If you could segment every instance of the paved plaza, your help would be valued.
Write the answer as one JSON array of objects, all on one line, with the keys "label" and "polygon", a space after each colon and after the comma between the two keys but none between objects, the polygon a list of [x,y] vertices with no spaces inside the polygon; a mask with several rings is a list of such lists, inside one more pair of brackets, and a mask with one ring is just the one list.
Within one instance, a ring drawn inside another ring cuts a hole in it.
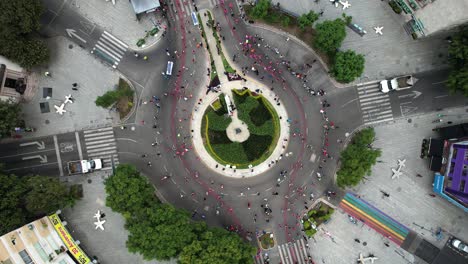
[{"label": "paved plaza", "polygon": [[[95,105],[96,97],[112,89],[118,83],[119,74],[97,60],[89,53],[63,37],[59,37],[49,40],[48,44],[51,48],[51,57],[49,67],[41,70],[34,96],[28,103],[23,104],[22,109],[25,121],[28,126],[36,128],[36,132],[23,135],[36,137],[69,132],[85,129],[91,129],[110,125],[119,122],[119,117],[117,112],[102,108]],[[74,102],[66,104],[64,108],[67,112],[62,115],[57,114],[53,105],[61,106],[67,95],[72,95]],[[49,112],[41,113],[40,103],[48,104]],[[52,88],[50,94],[44,94],[44,88]],[[43,72],[49,71],[52,77],[46,77]],[[74,82],[78,84],[77,90],[72,90]]]},{"label": "paved plaza", "polygon": [[160,11],[147,14],[142,14],[140,20],[137,19],[130,1],[121,1],[117,0],[114,6],[111,1],[99,0],[95,1],[83,0],[72,0],[71,4],[88,21],[81,21],[80,24],[85,24],[98,25],[114,35],[127,44],[130,48],[135,50],[147,48],[158,42],[161,37],[162,30],[153,37],[151,36],[147,38],[145,46],[139,48],[136,44],[139,39],[142,38],[152,29],[157,25],[166,26],[165,19],[162,19],[162,15]]},{"label": "paved plaza", "polygon": [[[428,168],[429,160],[419,158],[422,139],[437,136],[432,130],[435,126],[431,121],[436,118],[436,114],[428,114],[405,119],[398,119],[394,123],[376,126],[376,140],[372,147],[382,149],[381,161],[372,167],[372,174],[357,187],[349,190],[361,196],[361,198],[420,235],[438,248],[442,248],[451,234],[455,235],[463,240],[468,240],[468,219],[462,210],[439,197],[431,197],[433,174]],[[329,223],[320,227],[324,228],[308,243],[312,243],[311,252],[316,262],[331,263],[353,263],[361,252],[365,257],[371,253],[376,255],[381,263],[423,263],[417,258],[392,243],[388,243],[389,247],[384,244],[390,241],[360,221],[357,225],[350,222],[346,213],[341,208],[335,212]],[[451,121],[455,124],[468,121],[467,108],[461,108],[439,113],[446,115],[446,122]],[[398,179],[392,179],[392,168],[397,168],[397,159],[406,159],[406,166],[402,168],[403,175]],[[443,231],[443,239],[438,242],[436,236],[432,234],[440,226]],[[390,196],[385,198],[381,191],[387,192]],[[325,234],[325,230],[330,233],[333,240]],[[354,242],[357,237],[361,243]],[[419,172],[423,177],[416,177]]]},{"label": "paved plaza", "polygon": [[[398,75],[428,71],[446,67],[448,43],[444,39],[446,35],[424,39],[413,40],[411,36],[406,33],[403,27],[405,20],[402,15],[395,14],[386,1],[365,0],[359,1],[350,1],[351,7],[343,11],[341,5],[335,7],[327,0],[322,0],[317,2],[310,0],[299,0],[295,1],[283,0],[272,0],[273,4],[280,3],[281,8],[295,15],[301,15],[312,10],[317,13],[323,10],[323,15],[316,23],[326,20],[333,20],[341,17],[343,13],[353,18],[353,22],[362,27],[367,33],[363,38],[347,27],[347,36],[342,45],[341,50],[350,49],[364,55],[366,60],[364,74],[355,82],[363,82],[371,80],[375,80]],[[384,26],[383,35],[375,34],[374,27]]]}]

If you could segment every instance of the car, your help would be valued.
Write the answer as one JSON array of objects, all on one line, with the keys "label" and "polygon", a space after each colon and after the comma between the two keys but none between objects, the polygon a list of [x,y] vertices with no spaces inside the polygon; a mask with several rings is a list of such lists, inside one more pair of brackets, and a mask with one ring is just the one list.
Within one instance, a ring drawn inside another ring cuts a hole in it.
[{"label": "car", "polygon": [[458,239],[453,239],[451,243],[453,247],[457,248],[457,249],[466,253],[468,253],[468,246],[462,242]]}]

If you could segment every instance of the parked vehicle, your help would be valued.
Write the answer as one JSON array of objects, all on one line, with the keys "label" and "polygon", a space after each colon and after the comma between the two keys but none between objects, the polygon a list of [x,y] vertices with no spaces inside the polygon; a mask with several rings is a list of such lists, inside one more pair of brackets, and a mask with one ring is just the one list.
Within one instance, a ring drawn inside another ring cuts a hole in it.
[{"label": "parked vehicle", "polygon": [[381,92],[386,93],[395,90],[395,91],[407,89],[411,88],[414,84],[415,80],[414,79],[411,75],[405,75],[407,76],[403,76],[392,78],[393,79],[382,80],[380,83],[380,88]]},{"label": "parked vehicle", "polygon": [[453,239],[451,243],[452,245],[453,246],[459,250],[464,252],[467,253],[468,253],[468,246],[462,242],[458,239]]},{"label": "parked vehicle", "polygon": [[87,160],[71,161],[67,163],[68,171],[70,175],[75,174],[83,174],[97,170],[98,170],[102,169],[103,165],[102,159],[90,159],[92,160]]}]

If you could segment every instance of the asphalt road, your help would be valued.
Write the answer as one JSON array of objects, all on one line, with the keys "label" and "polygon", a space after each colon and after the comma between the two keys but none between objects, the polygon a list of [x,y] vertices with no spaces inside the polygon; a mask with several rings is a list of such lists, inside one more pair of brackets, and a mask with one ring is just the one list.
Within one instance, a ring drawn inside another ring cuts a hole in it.
[{"label": "asphalt road", "polygon": [[35,174],[49,176],[62,176],[67,175],[66,165],[68,161],[79,160],[80,158],[75,133],[69,133],[65,134],[55,135],[40,138],[20,140],[0,145],[0,163],[5,164],[5,171],[11,173],[22,176],[22,175]]}]

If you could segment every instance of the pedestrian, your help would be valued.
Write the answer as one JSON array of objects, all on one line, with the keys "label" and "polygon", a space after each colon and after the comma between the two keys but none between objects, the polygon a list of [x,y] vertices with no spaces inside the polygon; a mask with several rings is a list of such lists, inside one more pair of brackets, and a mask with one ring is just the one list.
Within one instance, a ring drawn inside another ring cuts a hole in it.
[{"label": "pedestrian", "polygon": [[151,167],[152,165],[151,161],[148,161],[147,166]]},{"label": "pedestrian", "polygon": [[72,86],[72,90],[77,91],[78,89],[78,84],[77,83],[73,83]]},{"label": "pedestrian", "polygon": [[51,73],[47,71],[43,74],[47,77],[51,77]]},{"label": "pedestrian", "polygon": [[360,240],[357,238],[355,238],[354,241],[358,243],[360,243]]}]

